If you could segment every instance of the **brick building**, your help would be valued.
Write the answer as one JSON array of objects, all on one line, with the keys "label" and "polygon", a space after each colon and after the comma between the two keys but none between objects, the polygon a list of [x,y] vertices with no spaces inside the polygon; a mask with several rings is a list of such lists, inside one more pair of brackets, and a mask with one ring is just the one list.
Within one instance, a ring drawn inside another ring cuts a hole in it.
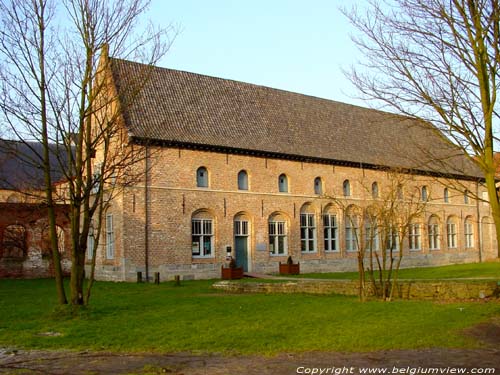
[{"label": "brick building", "polygon": [[[34,142],[24,143],[4,140],[0,140],[0,278],[30,278],[49,277],[53,276],[54,270],[48,235],[48,229],[47,212],[43,197],[43,171],[37,167],[35,161],[42,151],[41,144]],[[57,229],[63,272],[68,274],[70,269],[70,255],[67,249],[69,238],[69,221],[68,216],[69,206],[65,204],[59,204],[56,208]],[[62,180],[62,175],[56,161],[56,147],[51,152],[53,169],[52,178],[56,181]]]},{"label": "brick building", "polygon": [[356,246],[353,241],[353,227],[346,218],[352,208],[370,205],[388,185],[388,170],[404,171],[408,182],[402,187],[401,200],[417,188],[422,200],[428,201],[425,211],[413,224],[410,238],[405,242],[403,267],[422,266],[477,261],[494,257],[496,252],[489,206],[473,197],[485,195],[480,173],[464,155],[435,132],[431,126],[403,117],[337,102],[250,84],[139,64],[104,56],[101,63],[109,64],[108,77],[111,89],[120,99],[133,80],[146,71],[150,78],[132,106],[124,106],[121,113],[126,139],[122,147],[143,147],[146,159],[134,167],[144,175],[141,182],[125,187],[113,201],[106,215],[105,229],[97,256],[97,277],[102,279],[134,280],[138,271],[148,274],[159,271],[164,279],[179,275],[185,278],[220,278],[220,268],[229,254],[248,271],[263,273],[278,272],[278,262],[285,262],[289,256],[301,263],[302,272],[356,270]]}]

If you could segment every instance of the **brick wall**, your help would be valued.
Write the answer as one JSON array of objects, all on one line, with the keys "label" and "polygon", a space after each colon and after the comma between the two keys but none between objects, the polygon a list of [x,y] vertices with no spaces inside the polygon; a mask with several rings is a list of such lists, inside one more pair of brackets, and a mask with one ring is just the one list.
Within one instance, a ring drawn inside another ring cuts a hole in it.
[{"label": "brick wall", "polygon": [[[344,227],[342,210],[330,197],[341,197],[343,181],[349,178],[352,196],[339,199],[345,207],[352,205],[364,206],[371,200],[371,184],[376,181],[381,192],[389,184],[387,172],[359,168],[313,163],[165,147],[152,150],[151,165],[148,181],[148,221],[145,220],[145,182],[126,188],[112,206],[116,228],[115,259],[99,261],[98,277],[119,280],[135,280],[137,271],[145,271],[146,263],[145,246],[147,229],[149,274],[160,271],[164,280],[179,274],[186,278],[220,278],[220,265],[226,262],[226,246],[235,247],[233,220],[243,213],[250,223],[248,240],[249,272],[277,272],[279,262],[285,262],[289,254],[296,261],[300,261],[302,272],[356,270],[356,252],[346,252],[344,246]],[[475,183],[465,181],[460,187],[445,181],[423,176],[412,176],[404,187],[405,192],[426,185],[431,200],[420,220],[422,249],[417,251],[403,250],[405,254],[402,267],[479,261],[479,235],[478,218],[485,223],[491,220],[488,206],[470,198],[468,204],[464,203],[463,190],[476,191]],[[213,256],[204,258],[192,257],[191,218],[200,212],[213,220]],[[268,223],[270,216],[278,212],[287,224],[287,254],[282,256],[270,255],[269,248]],[[311,253],[301,253],[300,224],[300,211],[305,207],[314,215],[316,223],[317,250]],[[322,214],[329,210],[338,216],[340,251],[327,253],[324,248]],[[440,230],[440,250],[428,250],[427,223],[432,214],[438,219]],[[494,225],[486,224],[482,227],[483,243],[482,259],[494,258]],[[446,240],[446,221],[452,216],[457,224],[457,247],[448,250]],[[468,217],[474,225],[474,247],[465,249],[464,220]],[[203,166],[208,170],[208,188],[197,187],[196,171]],[[248,173],[249,191],[238,190],[237,176],[242,169]],[[288,176],[288,193],[279,193],[278,178],[281,173]],[[321,177],[323,196],[316,195],[314,189],[315,177]],[[449,203],[442,200],[445,183],[449,190]],[[145,170],[143,165],[136,165],[137,171]]]}]

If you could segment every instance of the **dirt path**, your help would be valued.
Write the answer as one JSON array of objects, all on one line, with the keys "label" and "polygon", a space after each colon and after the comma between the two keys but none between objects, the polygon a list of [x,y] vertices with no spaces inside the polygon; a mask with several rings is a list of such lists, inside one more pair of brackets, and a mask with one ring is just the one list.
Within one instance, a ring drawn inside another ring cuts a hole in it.
[{"label": "dirt path", "polygon": [[399,369],[397,373],[416,374],[421,373],[428,368],[442,368],[445,374],[453,374],[451,368],[467,368],[467,373],[474,368],[479,369],[479,373],[493,373],[489,369],[495,369],[495,374],[500,374],[500,349],[490,349],[463,350],[443,349],[413,350],[403,350],[362,353],[315,352],[303,354],[283,354],[273,357],[249,356],[227,357],[216,355],[195,355],[186,353],[158,355],[146,355],[74,352],[56,351],[20,351],[16,353],[0,352],[0,374],[72,374],[79,375],[102,374],[137,374],[232,375],[236,374],[261,375],[267,374],[278,375],[307,374],[314,373],[312,369],[324,370],[323,374],[359,374],[363,368],[374,368],[387,369],[388,373],[393,373],[394,368]]}]

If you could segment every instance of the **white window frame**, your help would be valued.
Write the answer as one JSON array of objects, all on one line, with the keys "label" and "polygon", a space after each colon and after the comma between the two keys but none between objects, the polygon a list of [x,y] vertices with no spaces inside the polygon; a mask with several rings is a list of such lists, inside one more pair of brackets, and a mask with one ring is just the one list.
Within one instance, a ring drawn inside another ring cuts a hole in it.
[{"label": "white window frame", "polygon": [[338,227],[337,218],[335,214],[324,214],[323,216],[324,236],[324,240],[325,252],[339,252],[338,239],[339,241],[338,234]]},{"label": "white window frame", "polygon": [[440,250],[440,238],[439,227],[439,223],[433,223],[429,222],[428,227],[428,238],[429,250]]},{"label": "white window frame", "polygon": [[300,213],[300,224],[301,246],[301,252],[306,253],[312,253],[317,251],[317,242],[316,219],[314,213]]},{"label": "white window frame", "polygon": [[[214,247],[214,223],[212,219],[192,218],[191,223],[191,253],[193,258],[213,258],[215,250]],[[194,241],[194,237],[198,237],[198,241]],[[207,244],[209,244],[209,248],[204,247]],[[197,252],[193,251],[197,248]],[[195,245],[197,246],[195,249]]]},{"label": "white window frame", "polygon": [[398,252],[399,250],[399,232],[395,226],[391,226],[388,228],[387,237],[387,251],[390,251],[393,244],[395,241],[395,245],[392,251],[394,252]]},{"label": "white window frame", "polygon": [[246,170],[241,170],[238,174],[237,176],[238,190],[247,191],[249,190],[249,187],[248,174]]},{"label": "white window frame", "polygon": [[[379,235],[378,230],[377,223],[372,220],[366,217],[365,222],[365,249],[367,250],[378,251],[379,249]],[[372,234],[372,227],[374,224],[374,229]],[[370,248],[371,245],[373,245],[373,248]]]},{"label": "white window frame", "polygon": [[447,225],[447,242],[448,248],[453,249],[457,248],[457,227],[455,222],[448,222]]},{"label": "white window frame", "polygon": [[[268,223],[269,237],[269,251],[271,256],[283,256],[288,254],[288,242],[287,225],[286,221],[282,220],[278,220],[270,219]],[[282,244],[282,246],[279,245]]]},{"label": "white window frame", "polygon": [[106,258],[109,259],[114,259],[115,255],[115,241],[114,234],[113,219],[113,215],[111,214],[106,214]]},{"label": "white window frame", "polygon": [[359,225],[357,217],[352,217],[346,214],[345,221],[345,248],[347,252],[357,252],[359,249],[358,239],[359,231]]},{"label": "white window frame", "polygon": [[417,251],[421,250],[421,235],[420,224],[418,223],[413,223],[409,225],[409,237],[408,235],[409,241],[409,250],[413,251]]},{"label": "white window frame", "polygon": [[474,248],[474,235],[473,224],[470,219],[466,219],[464,223],[464,230],[465,244],[465,248]]}]

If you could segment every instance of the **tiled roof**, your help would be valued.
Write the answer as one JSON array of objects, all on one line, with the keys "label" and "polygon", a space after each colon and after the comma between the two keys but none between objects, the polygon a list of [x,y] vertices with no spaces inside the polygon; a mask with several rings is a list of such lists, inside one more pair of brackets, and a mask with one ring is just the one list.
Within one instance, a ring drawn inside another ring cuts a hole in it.
[{"label": "tiled roof", "polygon": [[[158,67],[150,67],[147,84],[130,106],[124,106],[124,115],[129,133],[134,139],[151,140],[177,145],[193,145],[260,154],[265,154],[325,162],[412,169],[427,172],[437,172],[457,175],[480,176],[478,169],[466,158],[459,149],[452,146],[430,126],[405,117],[324,99],[246,83]],[[111,58],[113,77],[119,93],[123,96],[128,87],[137,85],[137,78],[145,75],[145,65],[124,60]]]},{"label": "tiled roof", "polygon": [[[6,140],[0,140],[0,189],[15,190],[40,189],[44,187],[44,173],[42,167],[42,161],[41,157],[42,153],[42,144],[37,142],[21,142]],[[62,148],[58,148],[54,143],[50,147],[49,160],[50,158],[52,181],[55,183],[61,181],[64,177],[60,163],[65,163],[66,158],[66,154]]]}]

